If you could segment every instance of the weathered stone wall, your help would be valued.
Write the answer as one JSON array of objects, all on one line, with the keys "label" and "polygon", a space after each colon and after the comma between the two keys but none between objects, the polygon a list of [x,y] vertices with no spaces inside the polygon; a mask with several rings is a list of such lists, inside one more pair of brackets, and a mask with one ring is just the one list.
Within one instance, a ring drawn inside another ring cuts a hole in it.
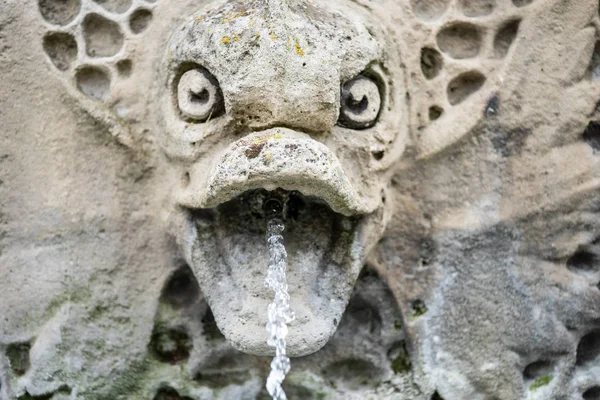
[{"label": "weathered stone wall", "polygon": [[[485,399],[600,399],[600,20],[598,0],[412,0],[332,1],[0,0],[0,399],[265,399],[264,382],[270,366],[263,321],[271,294],[262,286],[264,259],[261,218],[252,207],[263,199],[252,190],[281,188],[303,204],[297,217],[289,216],[290,289],[299,319],[289,328],[293,367],[284,385],[289,398]],[[207,112],[199,86],[208,89],[209,101],[221,101]],[[180,78],[189,71],[201,71],[188,81]],[[287,200],[288,216],[297,209]]]}]

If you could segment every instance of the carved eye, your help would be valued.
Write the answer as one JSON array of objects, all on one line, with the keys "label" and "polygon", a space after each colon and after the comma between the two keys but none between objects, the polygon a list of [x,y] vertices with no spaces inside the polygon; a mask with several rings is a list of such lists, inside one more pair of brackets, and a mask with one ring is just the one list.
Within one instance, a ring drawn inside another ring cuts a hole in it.
[{"label": "carved eye", "polygon": [[373,126],[377,121],[381,109],[382,101],[380,90],[376,80],[368,76],[362,74],[343,84],[341,91],[341,106],[338,124],[355,130],[365,129]]},{"label": "carved eye", "polygon": [[197,122],[205,122],[210,119],[213,119],[223,114],[224,110],[223,96],[216,78],[206,70],[201,68],[197,68],[188,70],[181,75],[177,87],[177,100],[180,111],[184,118],[193,120]]}]

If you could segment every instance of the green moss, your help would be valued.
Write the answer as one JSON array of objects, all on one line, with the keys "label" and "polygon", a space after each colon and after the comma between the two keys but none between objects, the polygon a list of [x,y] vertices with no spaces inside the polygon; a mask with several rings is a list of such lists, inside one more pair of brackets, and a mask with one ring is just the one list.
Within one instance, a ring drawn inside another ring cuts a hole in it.
[{"label": "green moss", "polygon": [[393,325],[395,330],[400,330],[402,329],[402,325],[399,320],[395,320]]},{"label": "green moss", "polygon": [[91,321],[95,321],[101,318],[103,314],[109,310],[108,306],[104,305],[99,305],[98,303],[92,310],[89,314],[89,315],[88,319]]},{"label": "green moss", "polygon": [[538,378],[530,385],[529,390],[532,391],[536,390],[540,388],[549,384],[553,378],[553,376],[551,375],[545,375]]},{"label": "green moss", "polygon": [[171,364],[175,364],[184,361],[188,359],[192,349],[192,340],[186,332],[173,328],[167,329],[160,327],[152,332],[152,334],[149,346],[150,354],[158,360],[162,362],[167,362]]},{"label": "green moss", "polygon": [[176,318],[180,315],[180,311],[176,308],[170,303],[161,298],[159,302],[157,313],[156,311],[157,319],[156,324],[165,324],[170,321]]},{"label": "green moss", "polygon": [[64,304],[68,302],[73,303],[81,303],[91,298],[92,294],[89,290],[83,289],[76,290],[74,287],[70,291],[66,291],[60,294],[55,297],[49,302],[47,307],[45,313],[48,317],[54,315],[60,308]]},{"label": "green moss", "polygon": [[412,365],[409,353],[406,346],[406,342],[403,340],[397,342],[393,344],[388,353],[391,368],[395,374],[404,374],[410,372],[412,369]]},{"label": "green moss", "polygon": [[29,354],[31,347],[30,343],[15,343],[13,344],[9,344],[6,349],[6,354],[9,360],[12,371],[18,376],[23,376],[28,369],[30,365]]},{"label": "green moss", "polygon": [[105,382],[97,382],[97,387],[91,386],[86,388],[86,392],[81,394],[83,398],[93,400],[114,400],[129,399],[131,395],[136,393],[143,388],[145,384],[144,379],[151,367],[147,360],[132,361],[127,369],[114,376],[113,382],[109,385],[105,385]]},{"label": "green moss", "polygon": [[404,352],[401,351],[399,355],[391,362],[391,367],[395,374],[402,374],[407,373],[411,370],[412,366],[408,353],[404,351]]},{"label": "green moss", "polygon": [[415,300],[412,304],[412,310],[413,312],[411,316],[413,318],[417,318],[425,314],[428,310],[425,304],[422,300],[418,299],[419,300]]}]

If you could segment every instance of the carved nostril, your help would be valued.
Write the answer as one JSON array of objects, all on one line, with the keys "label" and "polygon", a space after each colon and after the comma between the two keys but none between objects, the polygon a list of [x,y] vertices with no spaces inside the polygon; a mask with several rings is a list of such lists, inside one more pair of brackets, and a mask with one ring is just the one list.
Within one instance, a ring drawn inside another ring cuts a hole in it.
[{"label": "carved nostril", "polygon": [[190,174],[189,172],[185,172],[182,176],[181,181],[183,187],[187,187],[189,184],[191,179]]},{"label": "carved nostril", "polygon": [[376,161],[378,161],[382,160],[385,155],[385,150],[374,150],[376,151],[372,151],[371,154]]}]

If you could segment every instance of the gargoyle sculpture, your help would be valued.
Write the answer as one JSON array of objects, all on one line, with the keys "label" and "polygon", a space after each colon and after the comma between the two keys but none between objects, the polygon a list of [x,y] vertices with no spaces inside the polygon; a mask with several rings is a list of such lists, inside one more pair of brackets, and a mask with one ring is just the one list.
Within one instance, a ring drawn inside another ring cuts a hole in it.
[{"label": "gargoyle sculpture", "polygon": [[296,316],[286,340],[293,367],[285,388],[291,398],[500,399],[595,399],[600,397],[600,198],[598,194],[600,163],[600,19],[597,0],[28,0],[0,5],[0,61],[9,60],[0,70],[0,118],[8,139],[0,157],[0,245],[0,398],[153,399],[261,398],[270,354],[265,327],[271,293],[264,285],[268,256],[265,237],[265,202],[275,198],[283,206],[291,304]]}]

